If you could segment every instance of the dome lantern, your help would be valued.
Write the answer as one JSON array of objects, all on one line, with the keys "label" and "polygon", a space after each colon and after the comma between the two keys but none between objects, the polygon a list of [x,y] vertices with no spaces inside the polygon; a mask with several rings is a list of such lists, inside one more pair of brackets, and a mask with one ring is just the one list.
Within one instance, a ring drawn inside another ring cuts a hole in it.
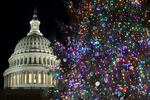
[{"label": "dome lantern", "polygon": [[40,22],[37,17],[37,10],[35,8],[33,12],[33,17],[31,21],[30,22],[30,28],[31,26],[30,31],[27,35],[30,35],[35,34],[43,36],[42,32],[41,34],[39,27],[40,29]]}]

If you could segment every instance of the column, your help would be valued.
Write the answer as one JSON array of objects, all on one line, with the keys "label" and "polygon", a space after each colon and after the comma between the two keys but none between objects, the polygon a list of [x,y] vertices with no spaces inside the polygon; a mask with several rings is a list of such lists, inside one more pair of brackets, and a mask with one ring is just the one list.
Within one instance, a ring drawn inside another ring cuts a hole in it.
[{"label": "column", "polygon": [[11,86],[13,86],[14,82],[13,84],[14,80],[14,77],[12,72],[11,77]]},{"label": "column", "polygon": [[8,88],[10,83],[9,75],[10,77],[9,73],[7,76],[8,82]]},{"label": "column", "polygon": [[43,64],[43,57],[39,57],[41,58],[41,64]]},{"label": "column", "polygon": [[6,75],[6,87],[8,87],[8,75]]},{"label": "column", "polygon": [[8,87],[8,76],[6,75],[5,77],[7,78],[5,79],[6,81],[5,87]]},{"label": "column", "polygon": [[18,86],[19,84],[19,73],[17,71],[16,75],[17,79],[16,78],[17,82],[16,82]]},{"label": "column", "polygon": [[4,89],[6,86],[6,75],[4,78]]},{"label": "column", "polygon": [[29,72],[26,72],[27,76],[26,74],[27,78],[27,85],[29,82]]},{"label": "column", "polygon": [[37,80],[36,78],[36,84],[39,84],[39,72],[36,72],[36,76]]},{"label": "column", "polygon": [[11,74],[9,74],[9,88],[11,85]]},{"label": "column", "polygon": [[17,72],[17,85],[19,85],[19,72]]},{"label": "column", "polygon": [[17,71],[16,74],[16,85],[18,85],[18,77],[17,79],[18,75],[17,77],[18,73]]},{"label": "column", "polygon": [[31,64],[35,63],[34,62],[34,57],[31,57]]},{"label": "column", "polygon": [[31,83],[31,72],[28,72],[28,83],[32,84]]},{"label": "column", "polygon": [[52,80],[54,81],[54,85],[56,85],[56,80]]},{"label": "column", "polygon": [[6,77],[4,77],[4,89],[5,87],[6,81]]},{"label": "column", "polygon": [[8,79],[8,74],[7,77],[7,88],[9,84]]},{"label": "column", "polygon": [[23,72],[20,72],[21,84],[20,82],[21,86],[23,82],[22,83],[23,79],[22,76]]},{"label": "column", "polygon": [[12,84],[14,87],[15,83],[15,77],[14,79],[15,76],[13,72],[12,77]]},{"label": "column", "polygon": [[14,73],[14,85],[16,85],[16,73]]},{"label": "column", "polygon": [[41,72],[41,84],[43,84],[43,72]]},{"label": "column", "polygon": [[25,64],[29,64],[29,57],[27,57],[27,63]]},{"label": "column", "polygon": [[38,80],[41,85],[42,83],[42,72],[38,72],[39,76],[38,78],[40,78]]},{"label": "column", "polygon": [[25,72],[22,73],[22,77],[23,79],[22,84],[25,84]]},{"label": "column", "polygon": [[43,82],[45,85],[45,72],[43,72]]},{"label": "column", "polygon": [[10,88],[12,85],[12,74],[10,74]]},{"label": "column", "polygon": [[50,84],[53,85],[53,78],[51,73],[50,76]]},{"label": "column", "polygon": [[21,80],[20,73],[19,71],[19,86],[21,84]]},{"label": "column", "polygon": [[15,73],[13,73],[13,85],[17,84],[15,82],[16,79],[15,78]]},{"label": "column", "polygon": [[38,84],[38,72],[36,70],[35,75],[36,84]]},{"label": "column", "polygon": [[9,74],[7,75],[8,79],[8,88],[9,86],[9,82],[10,82],[9,78]]},{"label": "column", "polygon": [[27,72],[25,70],[24,77],[24,84],[27,84]]},{"label": "column", "polygon": [[21,72],[21,78],[22,82],[21,80],[21,85],[23,85],[23,79],[24,81],[23,76],[24,72]]},{"label": "column", "polygon": [[31,72],[31,84],[34,84],[34,72]]},{"label": "column", "polygon": [[15,73],[16,79],[16,86],[18,84],[17,81],[17,72]]},{"label": "column", "polygon": [[46,74],[46,84],[48,84],[48,74]]},{"label": "column", "polygon": [[6,86],[4,87],[8,87],[8,76],[6,74]]},{"label": "column", "polygon": [[52,84],[50,82],[51,78],[49,74],[48,79],[48,84]]}]

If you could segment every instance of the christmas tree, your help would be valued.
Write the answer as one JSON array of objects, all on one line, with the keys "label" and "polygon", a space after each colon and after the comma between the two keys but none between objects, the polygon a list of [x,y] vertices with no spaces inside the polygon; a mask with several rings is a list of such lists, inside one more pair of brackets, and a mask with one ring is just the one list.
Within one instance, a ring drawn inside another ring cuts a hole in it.
[{"label": "christmas tree", "polygon": [[148,29],[149,25],[148,21],[150,5],[147,0],[77,0],[75,1],[69,0],[65,2],[65,3],[69,13],[72,18],[71,24],[67,25],[63,24],[62,29],[65,35],[65,45],[58,42],[55,43],[54,47],[57,52],[61,58],[62,62],[57,79],[61,81],[63,88],[61,88],[61,97],[67,100],[78,100],[82,99],[89,100],[97,100],[104,99],[108,100],[118,98],[126,99],[124,98],[133,99],[137,98],[142,99],[150,99],[150,75],[149,48],[150,44],[149,35]]}]

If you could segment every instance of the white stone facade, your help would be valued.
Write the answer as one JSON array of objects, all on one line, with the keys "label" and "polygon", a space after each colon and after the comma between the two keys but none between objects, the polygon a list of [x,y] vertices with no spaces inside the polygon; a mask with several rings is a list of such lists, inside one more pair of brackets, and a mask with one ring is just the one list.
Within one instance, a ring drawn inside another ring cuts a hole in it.
[{"label": "white stone facade", "polygon": [[44,37],[43,36],[39,29],[40,22],[37,18],[37,14],[36,16],[34,13],[33,18],[30,23],[31,25],[31,29],[27,36],[21,39],[16,46],[14,52],[11,56],[8,61],[9,63],[9,68],[5,70],[4,75],[4,88],[8,87],[11,88],[35,88],[50,87],[54,87],[57,83],[57,81],[53,79],[53,71],[50,71],[50,73],[48,76],[48,71],[53,68],[55,67],[59,67],[60,61],[53,53],[53,51],[51,47],[49,47],[50,45],[50,41]]}]

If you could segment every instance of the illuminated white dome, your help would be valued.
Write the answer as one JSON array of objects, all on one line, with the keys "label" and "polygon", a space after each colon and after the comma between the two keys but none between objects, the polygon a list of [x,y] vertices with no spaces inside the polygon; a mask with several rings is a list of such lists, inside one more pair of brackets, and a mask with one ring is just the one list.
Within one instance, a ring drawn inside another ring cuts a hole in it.
[{"label": "illuminated white dome", "polygon": [[58,67],[60,62],[54,54],[52,49],[50,46],[50,41],[44,37],[43,36],[39,29],[40,22],[37,18],[37,16],[36,11],[33,16],[33,19],[30,21],[31,29],[27,36],[21,39],[16,46],[14,52],[9,59],[9,67],[4,73],[4,87],[17,88],[19,87],[24,88],[28,88],[32,87],[33,88],[52,87],[56,85],[57,83],[57,82],[53,77],[53,73],[54,72],[50,71],[50,75],[47,74],[49,70],[55,67],[56,68]]},{"label": "illuminated white dome", "polygon": [[53,51],[52,50],[50,46],[49,48],[50,44],[50,41],[44,37],[36,34],[31,34],[33,35],[29,35],[20,40],[16,46],[14,51],[13,55],[19,54],[32,52],[36,52],[43,53],[52,54]]}]

